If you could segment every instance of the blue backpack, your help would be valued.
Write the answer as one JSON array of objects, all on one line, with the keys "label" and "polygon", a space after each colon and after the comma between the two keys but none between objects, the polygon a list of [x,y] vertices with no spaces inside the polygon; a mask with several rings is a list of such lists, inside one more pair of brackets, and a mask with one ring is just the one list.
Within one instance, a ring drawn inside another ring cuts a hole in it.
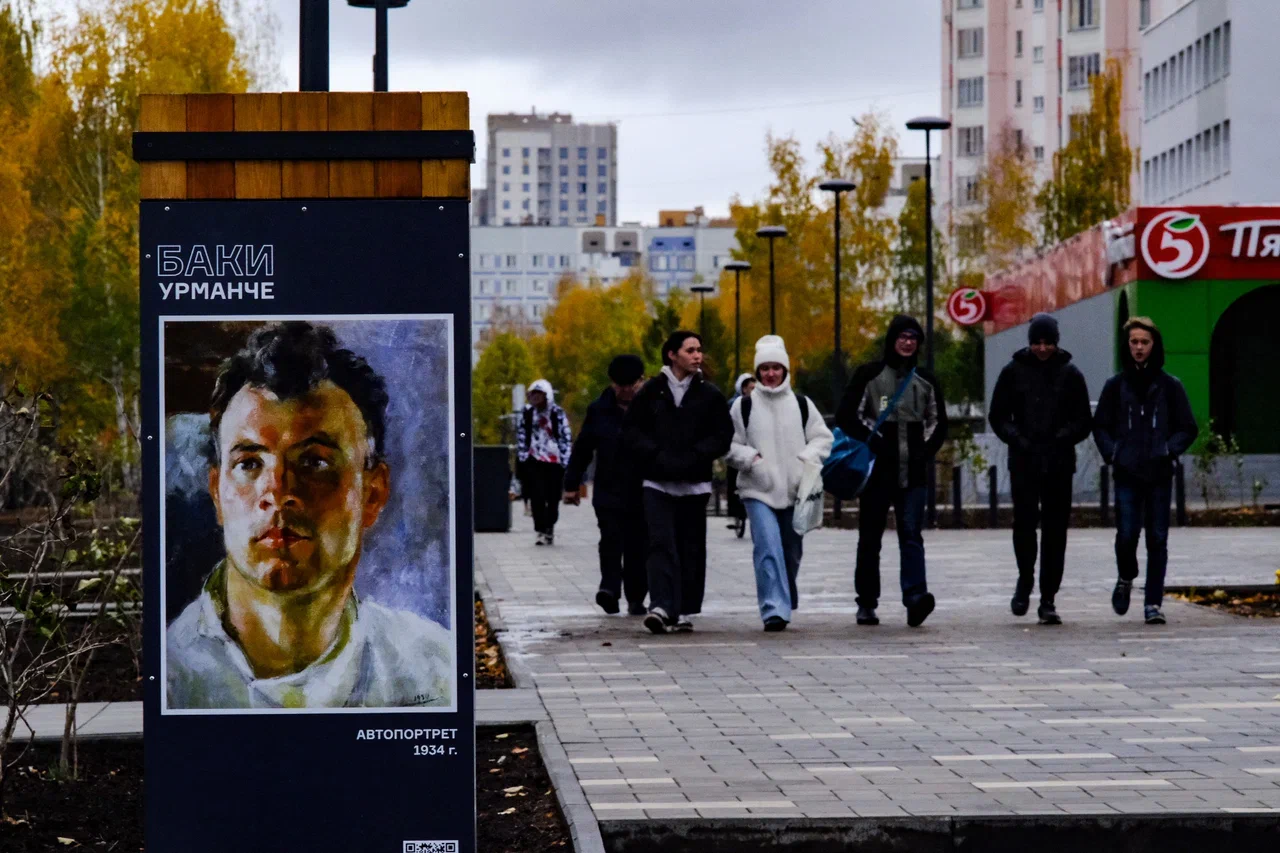
[{"label": "blue backpack", "polygon": [[[822,469],[824,489],[837,498],[847,501],[855,498],[863,491],[874,469],[875,457],[867,443],[850,436],[838,427],[833,432],[834,440],[832,450]],[[893,397],[880,415],[872,432],[877,433],[896,408],[915,374],[914,367],[903,380]]]}]

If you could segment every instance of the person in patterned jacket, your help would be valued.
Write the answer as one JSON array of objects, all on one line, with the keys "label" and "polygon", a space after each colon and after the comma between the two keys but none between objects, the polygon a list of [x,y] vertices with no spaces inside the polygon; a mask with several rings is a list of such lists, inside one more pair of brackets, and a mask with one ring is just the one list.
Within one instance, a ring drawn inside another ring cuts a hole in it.
[{"label": "person in patterned jacket", "polygon": [[528,400],[518,429],[517,446],[521,485],[531,502],[537,538],[535,545],[551,545],[554,541],[554,528],[559,516],[559,508],[565,471],[571,453],[572,437],[567,415],[554,401],[554,389],[546,379],[539,379],[529,387]]}]

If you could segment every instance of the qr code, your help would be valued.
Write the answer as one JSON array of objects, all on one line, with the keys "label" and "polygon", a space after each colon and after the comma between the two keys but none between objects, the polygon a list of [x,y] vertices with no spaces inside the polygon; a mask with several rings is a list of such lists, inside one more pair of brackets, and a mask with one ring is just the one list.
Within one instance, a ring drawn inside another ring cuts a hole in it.
[{"label": "qr code", "polygon": [[459,853],[458,841],[403,841],[403,853]]}]

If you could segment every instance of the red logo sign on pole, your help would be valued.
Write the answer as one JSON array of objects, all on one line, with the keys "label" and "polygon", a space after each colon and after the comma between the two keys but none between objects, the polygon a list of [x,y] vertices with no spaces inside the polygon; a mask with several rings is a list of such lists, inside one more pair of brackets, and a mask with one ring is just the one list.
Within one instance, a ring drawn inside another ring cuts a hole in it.
[{"label": "red logo sign on pole", "polygon": [[947,302],[947,311],[952,320],[961,325],[966,326],[974,325],[987,319],[988,309],[988,302],[985,294],[981,291],[969,288],[963,288],[952,293]]},{"label": "red logo sign on pole", "polygon": [[1280,207],[1194,207],[1185,209],[1139,208],[1137,230],[1138,279],[1156,279],[1183,280],[1195,277],[1208,280],[1248,280],[1280,278]]}]

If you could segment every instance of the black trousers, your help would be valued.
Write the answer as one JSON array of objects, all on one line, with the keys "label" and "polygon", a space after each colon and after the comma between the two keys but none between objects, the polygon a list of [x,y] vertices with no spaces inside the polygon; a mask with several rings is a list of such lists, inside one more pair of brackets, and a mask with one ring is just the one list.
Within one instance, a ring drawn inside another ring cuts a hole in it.
[{"label": "black trousers", "polygon": [[903,488],[872,482],[860,497],[859,534],[856,552],[855,579],[856,601],[859,606],[877,608],[881,592],[880,565],[882,541],[890,508],[894,511],[900,555],[900,583],[903,604],[907,605],[927,591],[925,555],[922,532],[925,515],[927,488],[922,486]]},{"label": "black trousers", "polygon": [[710,495],[675,497],[651,488],[645,488],[643,501],[645,518],[648,530],[647,571],[650,594],[650,608],[661,608],[671,621],[679,616],[700,613],[705,587],[706,565],[706,509]]},{"label": "black trousers", "polygon": [[599,546],[601,577],[600,589],[608,591],[616,598],[621,598],[624,591],[627,604],[643,605],[648,591],[647,560],[647,532],[642,508],[638,506],[631,509],[595,509],[601,536]]},{"label": "black trousers", "polygon": [[[1014,513],[1013,530],[1013,544],[1019,575],[1018,590],[1029,594],[1034,585],[1037,550],[1040,562],[1040,594],[1042,600],[1051,603],[1059,589],[1064,572],[1065,554],[1072,502],[1072,471],[1047,472],[1018,470],[1011,472],[1011,487]],[[1037,525],[1042,533],[1037,548]]]},{"label": "black trousers", "polygon": [[556,463],[537,461],[530,459],[525,464],[524,479],[521,486],[530,499],[536,533],[552,533],[559,517],[559,509],[563,494],[564,468]]}]

